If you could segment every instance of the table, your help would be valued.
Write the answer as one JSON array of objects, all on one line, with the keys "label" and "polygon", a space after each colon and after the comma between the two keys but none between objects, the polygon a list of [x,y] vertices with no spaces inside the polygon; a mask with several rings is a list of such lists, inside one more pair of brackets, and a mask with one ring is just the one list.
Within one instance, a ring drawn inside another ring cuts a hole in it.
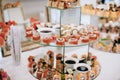
[{"label": "table", "polygon": [[[44,48],[37,48],[39,49],[30,50],[32,51],[23,52],[21,55],[21,64],[17,66],[18,65],[14,65],[12,61],[12,57],[11,56],[3,58],[0,61],[0,68],[2,68],[6,70],[11,78],[11,80],[38,80],[36,79],[28,72],[27,65],[28,61],[27,60],[28,56],[31,55],[35,56],[36,55],[40,55],[38,54],[42,51],[40,50],[44,50]],[[119,58],[120,60],[120,54],[112,54],[105,52],[101,52],[103,51],[96,50],[92,48],[90,48],[90,52],[91,52],[98,57],[98,59],[101,65],[101,70],[100,75],[94,80],[120,80],[120,74],[119,76],[120,70],[120,63]],[[81,50],[86,50],[86,48],[84,48],[88,46],[86,46]],[[48,46],[47,48],[49,48]]]}]

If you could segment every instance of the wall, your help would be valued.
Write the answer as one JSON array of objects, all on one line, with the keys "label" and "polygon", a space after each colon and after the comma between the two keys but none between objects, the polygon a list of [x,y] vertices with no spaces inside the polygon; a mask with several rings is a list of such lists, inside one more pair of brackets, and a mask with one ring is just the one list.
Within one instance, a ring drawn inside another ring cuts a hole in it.
[{"label": "wall", "polygon": [[[25,19],[32,17],[35,17],[39,19],[40,18],[40,13],[43,13],[41,15],[44,16],[45,16],[46,12],[45,14],[45,7],[47,4],[47,0],[3,0],[2,3],[3,5],[8,2],[14,2],[21,1],[21,2],[23,9],[25,17]],[[43,16],[42,19],[44,19]]]}]

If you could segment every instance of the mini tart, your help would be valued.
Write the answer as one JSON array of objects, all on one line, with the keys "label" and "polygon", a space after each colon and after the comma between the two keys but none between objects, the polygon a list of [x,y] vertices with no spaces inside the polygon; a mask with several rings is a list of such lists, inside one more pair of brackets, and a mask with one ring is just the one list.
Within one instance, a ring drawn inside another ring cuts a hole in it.
[{"label": "mini tart", "polygon": [[33,32],[31,31],[27,31],[26,33],[26,37],[31,38],[33,36]]},{"label": "mini tart", "polygon": [[40,35],[33,35],[33,38],[31,38],[35,41],[40,41]]},{"label": "mini tart", "polygon": [[45,37],[47,38],[43,38],[43,42],[47,44],[51,43],[53,40],[53,38],[51,37]]},{"label": "mini tart", "polygon": [[89,34],[89,39],[92,40],[96,40],[97,39],[97,35],[95,34]]},{"label": "mini tart", "polygon": [[65,45],[65,39],[63,38],[57,38],[56,40],[56,44],[61,46],[64,45]]},{"label": "mini tart", "polygon": [[78,40],[75,38],[70,38],[69,40],[69,44],[78,45]]},{"label": "mini tart", "polygon": [[81,42],[84,43],[88,43],[89,41],[89,37],[87,36],[82,36],[81,38]]},{"label": "mini tart", "polygon": [[98,38],[100,36],[100,32],[97,30],[96,29],[93,33],[97,35]]}]

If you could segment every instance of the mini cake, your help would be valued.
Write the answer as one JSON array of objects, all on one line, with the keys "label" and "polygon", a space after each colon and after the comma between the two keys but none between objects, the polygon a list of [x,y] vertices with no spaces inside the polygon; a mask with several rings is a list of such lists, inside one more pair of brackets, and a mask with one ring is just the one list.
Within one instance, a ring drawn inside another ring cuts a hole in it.
[{"label": "mini cake", "polygon": [[47,38],[43,38],[43,42],[47,44],[51,43],[53,40],[53,38],[51,37],[45,37]]},{"label": "mini cake", "polygon": [[78,45],[78,40],[75,38],[70,38],[69,40],[69,44]]},{"label": "mini cake", "polygon": [[89,37],[87,36],[82,36],[81,38],[81,42],[84,43],[88,43],[89,41]]},{"label": "mini cake", "polygon": [[40,41],[40,35],[38,34],[34,35],[33,36],[33,40],[36,41]]},{"label": "mini cake", "polygon": [[64,45],[65,45],[65,39],[63,38],[57,38],[56,40],[56,44],[61,46]]},{"label": "mini cake", "polygon": [[27,31],[26,33],[26,37],[31,38],[33,36],[33,32],[31,31]]},{"label": "mini cake", "polygon": [[89,34],[89,39],[92,40],[96,40],[97,39],[97,35],[95,34]]}]

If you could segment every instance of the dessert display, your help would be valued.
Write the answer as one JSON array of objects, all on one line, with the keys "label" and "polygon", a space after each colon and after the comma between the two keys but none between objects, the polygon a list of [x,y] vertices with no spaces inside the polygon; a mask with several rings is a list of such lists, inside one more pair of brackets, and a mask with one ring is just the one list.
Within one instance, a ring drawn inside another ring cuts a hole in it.
[{"label": "dessert display", "polygon": [[95,7],[91,5],[87,5],[87,4],[83,6],[82,9],[82,13],[86,14],[95,15],[101,17],[105,17],[118,18],[120,16],[119,13],[119,7],[116,7],[118,6],[113,7],[109,5],[109,8],[107,9],[96,7],[95,9]]},{"label": "dessert display", "polygon": [[91,48],[92,47],[99,50],[111,53],[116,53],[116,54],[120,52],[120,37],[116,35],[113,40],[111,36],[113,34],[108,34],[107,36],[103,38],[104,37],[102,37],[97,41],[96,42],[91,44]]},{"label": "dessert display", "polygon": [[48,0],[48,5],[49,7],[53,7],[57,8],[62,9],[70,8],[80,6],[80,4],[79,0]]},{"label": "dessert display", "polygon": [[[36,59],[36,57],[34,56],[29,56],[28,59],[28,64],[29,72],[34,76],[40,80],[46,79],[49,80],[47,79],[54,80],[62,80],[64,76],[64,79],[67,80],[84,80],[82,79],[87,80],[92,80],[96,78],[99,74],[100,72],[100,68],[101,68],[96,56],[89,52],[88,58],[86,54],[82,54],[81,59],[77,58],[79,57],[75,54],[74,54],[70,57],[65,56],[65,60],[63,63],[63,55],[60,53],[57,54],[56,57],[53,56],[55,56],[53,51],[49,50],[45,53],[44,57],[43,57]],[[80,61],[82,59],[85,58],[86,61],[84,62],[79,63],[79,59]],[[92,63],[90,65],[88,62],[88,61]],[[56,65],[56,67],[53,66]],[[63,72],[64,74],[64,75],[62,74]],[[57,58],[55,59],[53,58]],[[74,56],[76,57],[73,57]]]},{"label": "dessert display", "polygon": [[10,78],[5,70],[1,69],[0,70],[0,80],[10,80]]},{"label": "dessert display", "polygon": [[105,21],[107,22],[102,23],[99,25],[100,29],[101,32],[108,33],[113,33],[114,34],[119,33],[120,22],[119,19],[113,20],[109,20],[108,22],[107,19],[100,19],[103,20],[107,20]]},{"label": "dessert display", "polygon": [[[98,29],[99,28],[95,28],[92,26],[87,26],[83,28],[84,27],[80,27],[83,25],[78,26],[72,25],[65,25],[61,27],[61,35],[57,34],[54,31],[57,29],[53,27],[50,28],[46,27],[38,28],[37,30],[35,29],[31,26],[32,27],[27,27],[26,30],[26,37],[29,38],[33,38],[31,39],[38,41],[35,39],[37,39],[42,42],[39,44],[41,44],[45,45],[43,44],[58,46],[75,46],[79,45],[86,44],[90,43],[98,39],[99,39],[100,35],[100,33]],[[33,34],[36,33],[38,34]]]}]

